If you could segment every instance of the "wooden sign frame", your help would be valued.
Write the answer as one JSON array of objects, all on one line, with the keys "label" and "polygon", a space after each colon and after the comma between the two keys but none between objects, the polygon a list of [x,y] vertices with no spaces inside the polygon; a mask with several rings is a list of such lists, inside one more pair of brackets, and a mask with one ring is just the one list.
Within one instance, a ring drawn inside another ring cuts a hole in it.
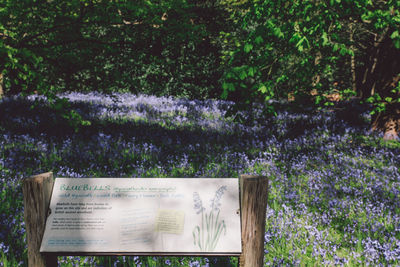
[{"label": "wooden sign frame", "polygon": [[[179,253],[178,256],[239,256],[239,266],[248,267],[252,267],[263,266],[264,250],[264,241],[266,210],[268,195],[268,178],[260,176],[241,175],[239,181],[241,228],[242,253],[240,255],[236,254],[213,254]],[[57,256],[70,255],[61,253],[40,253],[40,248],[45,228],[46,220],[48,216],[50,201],[54,183],[53,173],[49,172],[23,179],[24,213],[28,247],[28,266],[57,266]],[[104,252],[100,253],[75,253],[72,255],[91,256],[119,256],[123,255],[172,256],[177,255],[177,253],[127,253]]]}]

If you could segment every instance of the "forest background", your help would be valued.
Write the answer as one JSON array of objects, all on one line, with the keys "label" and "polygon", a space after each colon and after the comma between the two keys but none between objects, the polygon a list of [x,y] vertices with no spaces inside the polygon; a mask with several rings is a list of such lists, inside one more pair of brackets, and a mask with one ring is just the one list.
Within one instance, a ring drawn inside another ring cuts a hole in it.
[{"label": "forest background", "polygon": [[[0,6],[0,203],[0,266],[25,266],[27,262],[26,236],[21,186],[23,178],[50,170],[58,177],[236,177],[242,173],[266,176],[270,179],[265,234],[265,265],[362,266],[398,266],[400,261],[400,143],[398,138],[400,121],[400,1],[337,0],[267,1],[233,0],[200,1],[188,0],[151,1],[87,0],[1,0]],[[122,257],[59,257],[60,266],[235,266],[238,258],[144,257]]]},{"label": "forest background", "polygon": [[384,139],[397,139],[399,130],[400,58],[400,1],[343,0],[267,1],[234,0],[106,1],[83,0],[15,1],[9,0],[0,2],[0,93],[7,95],[38,93],[47,96],[59,112],[79,124],[85,123],[76,112],[66,109],[67,101],[57,97],[57,93],[66,91],[125,92],[165,95],[202,99],[209,98],[223,98],[246,104],[258,102],[264,103],[266,112],[274,112],[274,105],[282,99],[308,105],[325,106],[333,105],[334,100],[351,98],[372,105],[371,129],[385,132]]}]

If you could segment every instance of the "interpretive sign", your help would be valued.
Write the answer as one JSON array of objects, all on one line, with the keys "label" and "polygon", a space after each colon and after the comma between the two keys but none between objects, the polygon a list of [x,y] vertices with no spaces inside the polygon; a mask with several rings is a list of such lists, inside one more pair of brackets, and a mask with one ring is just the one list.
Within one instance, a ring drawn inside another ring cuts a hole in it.
[{"label": "interpretive sign", "polygon": [[76,254],[111,253],[131,253],[137,255],[146,255],[163,253],[177,255],[194,254],[239,255],[241,251],[241,234],[238,179],[232,178],[204,178],[198,179],[184,178],[57,178],[54,183],[45,230],[41,245],[40,252],[54,252],[72,255]]}]

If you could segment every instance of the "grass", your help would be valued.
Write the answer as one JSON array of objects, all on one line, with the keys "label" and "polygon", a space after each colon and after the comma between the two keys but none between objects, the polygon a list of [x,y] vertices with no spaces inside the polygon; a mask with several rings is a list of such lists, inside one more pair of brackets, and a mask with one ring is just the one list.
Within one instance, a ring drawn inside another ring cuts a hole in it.
[{"label": "grass", "polygon": [[[258,174],[270,177],[265,239],[265,265],[284,265],[305,266],[336,265],[340,266],[369,265],[400,266],[400,145],[398,141],[384,142],[378,134],[369,132],[369,116],[365,113],[346,121],[344,114],[329,110],[294,109],[284,105],[278,109],[276,117],[266,116],[257,105],[250,111],[243,111],[239,122],[228,112],[234,103],[223,101],[196,101],[148,96],[118,95],[114,98],[100,95],[71,93],[65,96],[74,100],[73,105],[84,119],[92,121],[90,125],[82,126],[77,132],[59,115],[48,107],[43,99],[31,109],[34,99],[4,98],[0,100],[0,226],[0,266],[24,266],[27,262],[21,183],[22,178],[43,172],[52,171],[59,177],[214,177],[236,177],[240,174]],[[143,257],[59,257],[60,266],[237,266],[237,258]]]}]

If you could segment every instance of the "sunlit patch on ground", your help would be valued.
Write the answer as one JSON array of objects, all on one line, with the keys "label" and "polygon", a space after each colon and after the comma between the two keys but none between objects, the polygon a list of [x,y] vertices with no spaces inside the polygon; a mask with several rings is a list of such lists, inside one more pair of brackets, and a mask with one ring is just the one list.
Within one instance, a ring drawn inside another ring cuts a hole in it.
[{"label": "sunlit patch on ground", "polygon": [[[26,250],[22,198],[20,182],[23,177],[52,170],[56,176],[67,177],[235,177],[242,173],[266,175],[271,179],[267,213],[265,241],[265,265],[398,265],[400,261],[400,146],[397,141],[381,142],[381,136],[369,132],[368,113],[363,113],[356,124],[334,111],[315,111],[291,112],[277,109],[277,116],[266,116],[257,105],[250,111],[242,111],[240,123],[226,112],[235,103],[217,100],[204,101],[142,95],[118,94],[112,96],[72,93],[64,95],[84,117],[94,123],[75,132],[60,122],[45,106],[45,102],[31,110],[31,102],[17,98],[0,100],[0,198],[0,262],[7,266],[26,265]],[[235,259],[223,258],[216,259],[137,257],[93,258],[65,257],[59,259],[62,265],[74,266],[78,265],[157,266],[226,266]]]}]

